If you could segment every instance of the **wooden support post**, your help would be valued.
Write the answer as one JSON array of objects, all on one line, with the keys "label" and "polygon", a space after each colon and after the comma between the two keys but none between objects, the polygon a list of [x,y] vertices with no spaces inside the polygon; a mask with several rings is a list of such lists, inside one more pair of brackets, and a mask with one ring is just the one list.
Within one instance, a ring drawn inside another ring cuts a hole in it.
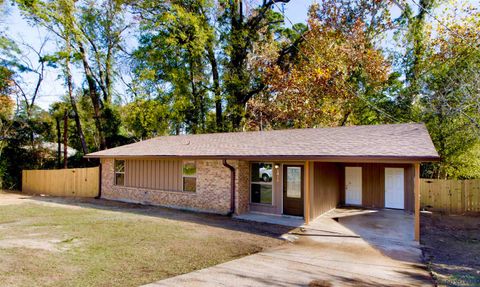
[{"label": "wooden support post", "polygon": [[305,223],[309,225],[310,219],[310,162],[306,160],[305,165],[305,170],[304,175],[305,173],[305,180],[304,178],[305,184],[305,202],[304,213]]},{"label": "wooden support post", "polygon": [[414,230],[415,241],[420,241],[420,164],[415,162],[414,167],[415,171],[414,180],[414,195],[415,199],[414,204],[415,211]]}]

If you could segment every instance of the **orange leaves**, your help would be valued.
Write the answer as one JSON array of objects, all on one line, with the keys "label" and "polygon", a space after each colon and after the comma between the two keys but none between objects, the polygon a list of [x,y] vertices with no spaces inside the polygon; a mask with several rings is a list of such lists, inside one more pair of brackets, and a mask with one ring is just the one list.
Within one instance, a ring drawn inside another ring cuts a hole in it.
[{"label": "orange leaves", "polygon": [[366,27],[362,21],[356,21],[347,32],[344,28],[340,29],[329,22],[322,21],[311,14],[309,30],[303,35],[304,40],[298,48],[297,57],[288,65],[280,67],[272,60],[265,68],[265,78],[268,89],[265,93],[251,100],[248,104],[250,119],[249,128],[284,127],[299,127],[334,126],[345,122],[346,117],[351,114],[352,107],[360,99],[356,96],[368,87],[371,91],[382,87],[388,79],[389,64],[379,50],[375,49],[366,32]]},{"label": "orange leaves", "polygon": [[7,119],[11,117],[13,113],[14,105],[14,101],[7,95],[0,95],[0,120],[3,119]]}]

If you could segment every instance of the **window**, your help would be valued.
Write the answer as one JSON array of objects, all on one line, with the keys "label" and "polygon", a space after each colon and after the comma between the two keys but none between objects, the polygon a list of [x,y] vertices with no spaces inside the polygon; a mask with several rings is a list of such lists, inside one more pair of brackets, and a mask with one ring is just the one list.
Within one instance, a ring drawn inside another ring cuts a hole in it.
[{"label": "window", "polygon": [[272,182],[272,169],[273,165],[270,163],[251,163],[251,176],[250,180],[251,184],[251,202],[254,203],[268,204],[272,204],[272,194],[273,189]]},{"label": "window", "polygon": [[194,161],[183,161],[182,171],[183,183],[183,191],[188,192],[196,192],[196,162]]},{"label": "window", "polygon": [[115,180],[115,185],[124,186],[125,167],[125,161],[123,160],[115,160],[114,162]]},{"label": "window", "polygon": [[290,198],[301,198],[302,196],[302,191],[301,193],[302,187],[302,180],[301,167],[297,167],[290,166],[286,167],[287,175],[287,183],[286,196]]}]

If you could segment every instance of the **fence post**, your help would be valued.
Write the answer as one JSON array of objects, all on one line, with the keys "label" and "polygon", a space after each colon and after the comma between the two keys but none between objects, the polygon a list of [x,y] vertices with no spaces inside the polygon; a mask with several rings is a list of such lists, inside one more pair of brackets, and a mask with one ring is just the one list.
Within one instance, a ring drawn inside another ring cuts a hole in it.
[{"label": "fence post", "polygon": [[465,213],[466,211],[466,201],[465,203],[466,197],[465,195],[466,191],[466,182],[465,180],[461,180],[461,213]]}]

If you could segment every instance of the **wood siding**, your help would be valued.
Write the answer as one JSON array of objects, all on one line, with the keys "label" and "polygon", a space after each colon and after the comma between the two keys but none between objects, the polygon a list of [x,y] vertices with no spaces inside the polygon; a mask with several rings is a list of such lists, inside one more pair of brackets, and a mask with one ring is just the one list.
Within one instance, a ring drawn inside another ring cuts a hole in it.
[{"label": "wood siding", "polygon": [[412,165],[406,165],[405,168],[405,174],[404,172],[405,178],[405,197],[404,195],[405,201],[405,210],[414,212],[415,206],[415,198],[414,189],[415,171],[415,167],[412,163]]},{"label": "wood siding", "polygon": [[341,177],[341,165],[334,163],[330,163],[314,162],[313,185],[311,201],[311,208],[310,212],[311,218],[315,218],[324,213],[336,207],[340,203]]},{"label": "wood siding", "polygon": [[362,206],[376,208],[383,208],[385,201],[385,166],[376,164],[366,164],[362,166]]},{"label": "wood siding", "polygon": [[397,167],[404,168],[404,207],[406,211],[414,211],[414,169],[413,164],[397,164],[375,163],[343,163],[341,170],[341,203],[345,204],[345,166],[357,166],[362,167],[362,206],[372,208],[385,208],[385,168],[391,167],[393,168]]},{"label": "wood siding", "polygon": [[171,191],[182,191],[182,160],[125,160],[125,186],[130,187]]}]

